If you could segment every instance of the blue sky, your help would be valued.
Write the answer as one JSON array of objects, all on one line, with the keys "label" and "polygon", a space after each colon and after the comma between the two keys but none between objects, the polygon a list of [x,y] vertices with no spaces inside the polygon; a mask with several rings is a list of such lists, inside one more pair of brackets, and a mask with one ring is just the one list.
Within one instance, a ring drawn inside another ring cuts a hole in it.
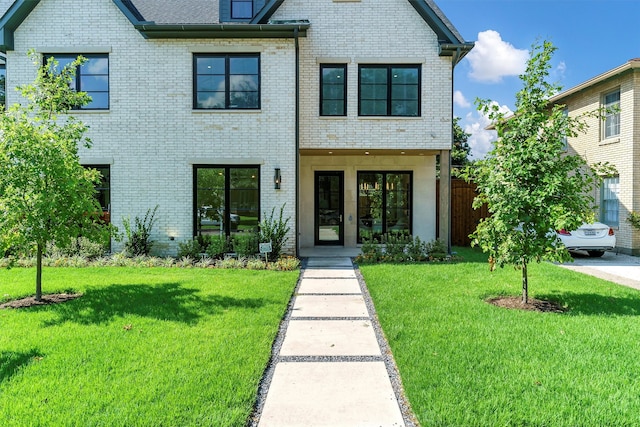
[{"label": "blue sky", "polygon": [[536,41],[549,40],[558,48],[552,60],[551,80],[559,83],[565,90],[640,56],[640,0],[434,0],[466,40],[476,42],[476,48],[456,67],[454,86],[454,114],[462,118],[461,126],[472,135],[469,141],[473,158],[481,157],[490,149],[491,141],[495,139],[495,133],[483,129],[489,122],[475,110],[474,99],[480,98],[493,100],[506,109],[515,110],[515,93],[522,87],[518,76],[522,71],[530,48]]}]

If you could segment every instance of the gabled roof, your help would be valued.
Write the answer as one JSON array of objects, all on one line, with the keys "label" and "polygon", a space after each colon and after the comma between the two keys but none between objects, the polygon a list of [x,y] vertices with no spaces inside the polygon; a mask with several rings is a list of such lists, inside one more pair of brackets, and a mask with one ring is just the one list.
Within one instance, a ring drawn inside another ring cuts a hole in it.
[{"label": "gabled roof", "polygon": [[[300,36],[306,36],[306,31],[310,25],[308,21],[289,21],[285,22],[269,21],[273,15],[285,0],[267,0],[264,6],[249,23],[220,23],[215,0],[111,0],[145,38],[242,38],[246,37],[263,38],[282,38]],[[432,0],[408,0],[417,12],[437,35],[440,46],[440,56],[453,56],[455,64],[473,48],[473,43],[465,42],[461,35]],[[13,33],[41,0],[16,0],[0,19],[0,50],[4,51],[13,49]]]}]

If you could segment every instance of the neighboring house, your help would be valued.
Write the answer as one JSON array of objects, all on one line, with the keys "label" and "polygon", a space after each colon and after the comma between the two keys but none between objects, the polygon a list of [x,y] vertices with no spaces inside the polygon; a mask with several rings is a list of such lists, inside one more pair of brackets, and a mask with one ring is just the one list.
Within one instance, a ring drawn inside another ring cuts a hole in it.
[{"label": "neighboring house", "polygon": [[640,136],[640,59],[633,59],[626,63],[559,94],[550,100],[556,104],[565,105],[569,116],[578,116],[585,113],[603,111],[602,117],[593,116],[586,118],[588,128],[586,133],[567,139],[569,152],[579,154],[590,164],[601,162],[608,162],[618,170],[616,174],[603,177],[603,184],[593,195],[599,207],[597,214],[599,221],[614,227],[617,238],[617,249],[621,252],[636,255],[640,255],[640,232],[632,228],[627,219],[630,212],[640,210]]},{"label": "neighboring house", "polygon": [[[36,72],[25,52],[33,47],[44,59],[52,55],[62,64],[81,54],[90,59],[78,72],[76,87],[91,94],[94,102],[73,113],[89,125],[93,148],[80,150],[82,164],[100,167],[108,176],[101,185],[101,202],[117,227],[124,217],[143,216],[148,209],[159,206],[155,231],[156,251],[175,255],[178,243],[201,233],[233,233],[251,230],[274,208],[292,219],[287,252],[318,245],[357,246],[365,236],[378,236],[386,232],[406,232],[427,240],[449,236],[449,181],[442,181],[440,201],[436,199],[436,156],[440,155],[446,169],[452,144],[452,95],[454,67],[471,48],[431,0],[16,0],[0,20],[0,49],[7,54],[8,104],[20,101],[12,87],[31,82]],[[440,229],[436,230],[436,204],[440,204]]]}]

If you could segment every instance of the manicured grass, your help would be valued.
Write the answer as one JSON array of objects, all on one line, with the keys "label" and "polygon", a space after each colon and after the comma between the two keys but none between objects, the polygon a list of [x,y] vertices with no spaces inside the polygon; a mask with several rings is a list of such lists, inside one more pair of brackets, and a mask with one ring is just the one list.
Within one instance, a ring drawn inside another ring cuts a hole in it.
[{"label": "manicured grass", "polygon": [[501,295],[520,295],[521,272],[508,267],[490,273],[484,254],[468,249],[457,249],[465,259],[462,263],[410,265],[370,265],[360,267],[372,296],[377,312],[399,368],[405,390],[413,409],[423,426],[553,426],[640,425],[640,292],[545,263],[529,266],[530,296],[557,301],[569,309],[566,313],[541,313],[499,308],[484,302],[487,297]]},{"label": "manicured grass", "polygon": [[[15,310],[0,310],[0,426],[198,426],[243,426],[251,412],[260,379],[268,361],[273,341],[298,277],[298,272],[161,268],[75,268],[44,269],[44,293],[62,292],[68,290],[84,292],[82,298],[57,305]],[[0,270],[0,300],[34,294],[34,269]]]}]

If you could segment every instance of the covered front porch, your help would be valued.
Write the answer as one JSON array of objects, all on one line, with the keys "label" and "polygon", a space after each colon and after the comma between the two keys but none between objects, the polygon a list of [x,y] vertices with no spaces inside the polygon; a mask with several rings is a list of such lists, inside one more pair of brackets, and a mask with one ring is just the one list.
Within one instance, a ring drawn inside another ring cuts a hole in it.
[{"label": "covered front porch", "polygon": [[[449,201],[448,181],[442,183],[439,198],[436,192],[436,155],[445,159],[445,168],[449,157],[449,151],[424,150],[305,149],[300,151],[300,160],[298,210],[299,253],[300,257],[313,256],[337,256],[338,251],[344,252],[346,256],[357,256],[363,241],[372,238],[378,240],[386,233],[398,233],[420,237],[424,241],[431,241],[438,237],[447,239],[449,235],[448,229]],[[438,210],[441,217],[438,222],[436,217]]]}]

